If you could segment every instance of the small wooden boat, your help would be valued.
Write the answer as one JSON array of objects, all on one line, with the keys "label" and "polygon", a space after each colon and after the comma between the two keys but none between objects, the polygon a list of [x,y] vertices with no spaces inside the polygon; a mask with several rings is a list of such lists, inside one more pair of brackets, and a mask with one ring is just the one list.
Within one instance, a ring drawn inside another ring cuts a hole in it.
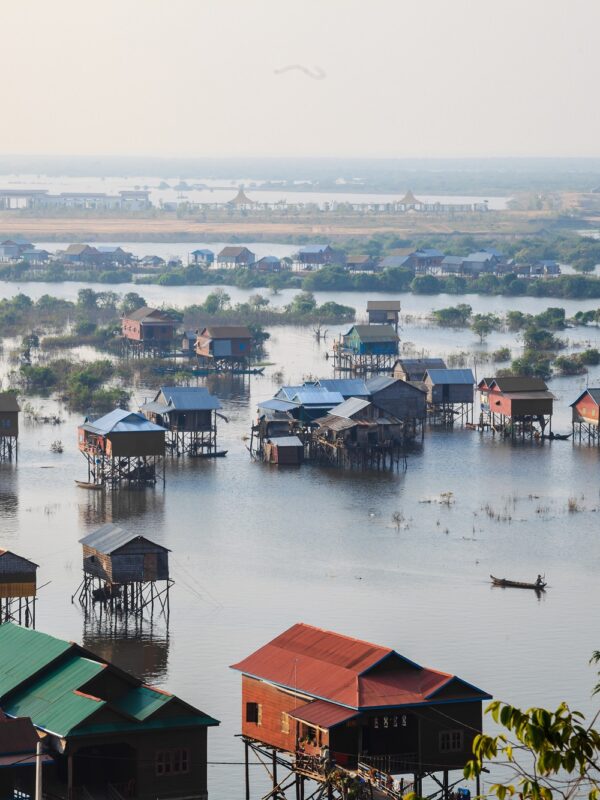
[{"label": "small wooden boat", "polygon": [[531,583],[525,582],[513,581],[508,579],[500,578],[490,575],[490,577],[494,586],[529,589],[539,591],[544,591],[547,584],[546,582],[539,583],[537,582]]},{"label": "small wooden boat", "polygon": [[98,484],[76,480],[75,481],[76,485],[80,488],[84,489],[93,490],[102,490],[103,486]]},{"label": "small wooden boat", "polygon": [[204,453],[199,453],[194,455],[193,457],[204,458],[211,458],[226,457],[228,450],[222,450],[220,451],[216,451]]},{"label": "small wooden boat", "polygon": [[551,441],[555,440],[560,441],[568,441],[572,434],[561,434],[552,433],[548,434],[542,434],[541,438],[546,439]]}]

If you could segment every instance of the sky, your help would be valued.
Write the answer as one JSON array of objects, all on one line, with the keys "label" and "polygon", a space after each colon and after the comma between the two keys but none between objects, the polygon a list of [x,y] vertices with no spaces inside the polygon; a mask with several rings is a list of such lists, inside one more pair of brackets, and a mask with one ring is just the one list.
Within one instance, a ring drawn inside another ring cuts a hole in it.
[{"label": "sky", "polygon": [[12,2],[0,2],[2,48],[0,154],[123,155],[207,157],[290,156],[396,157],[529,156],[600,156],[600,106],[598,102],[600,6],[598,0],[311,0],[23,0]]}]

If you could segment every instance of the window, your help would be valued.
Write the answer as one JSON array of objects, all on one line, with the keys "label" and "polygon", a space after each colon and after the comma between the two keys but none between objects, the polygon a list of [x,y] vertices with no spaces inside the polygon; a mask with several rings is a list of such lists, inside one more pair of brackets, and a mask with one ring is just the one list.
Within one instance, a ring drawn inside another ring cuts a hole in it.
[{"label": "window", "polygon": [[246,702],[246,722],[254,723],[260,725],[262,721],[262,708],[261,704],[253,702]]},{"label": "window", "polygon": [[155,774],[158,776],[181,774],[189,772],[189,750],[184,747],[179,749],[157,751],[155,755]]},{"label": "window", "polygon": [[440,752],[457,752],[463,750],[463,732],[460,730],[453,730],[451,731],[444,731],[439,734],[439,746]]},{"label": "window", "polygon": [[290,719],[288,714],[282,711],[281,716],[281,732],[285,734],[290,734]]}]

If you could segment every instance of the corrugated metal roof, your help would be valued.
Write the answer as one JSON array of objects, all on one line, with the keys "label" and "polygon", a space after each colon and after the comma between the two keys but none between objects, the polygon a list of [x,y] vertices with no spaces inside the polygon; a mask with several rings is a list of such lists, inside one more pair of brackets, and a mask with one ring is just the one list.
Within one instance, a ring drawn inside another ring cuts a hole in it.
[{"label": "corrugated metal roof", "polygon": [[299,389],[304,387],[301,385],[285,385],[280,387],[275,396],[275,399],[281,399],[291,401],[293,397]]},{"label": "corrugated metal roof", "polygon": [[[293,689],[320,700],[325,700],[354,709],[360,709],[434,703],[433,695],[443,687],[460,680],[447,673],[422,667],[393,650],[301,623],[295,625],[248,657],[231,667],[244,674],[265,680],[285,688]],[[472,690],[471,698],[481,700],[490,696],[480,690],[461,681],[461,685]],[[372,669],[385,660],[387,665],[385,676]],[[459,700],[465,701],[464,690]]]},{"label": "corrugated metal roof", "polygon": [[494,384],[503,392],[539,391],[546,391],[548,388],[544,380],[540,378],[534,378],[526,376],[504,376],[502,377],[493,378],[488,381],[488,386]]},{"label": "corrugated metal roof", "polygon": [[354,330],[362,341],[377,341],[375,342],[392,341],[397,342],[399,338],[397,334],[390,325],[355,325],[344,335],[348,336]]},{"label": "corrugated metal roof", "polygon": [[453,265],[458,266],[462,265],[464,258],[461,256],[446,255],[442,261],[442,265]]},{"label": "corrugated metal roof", "polygon": [[150,432],[165,431],[165,428],[158,426],[146,419],[143,414],[120,409],[114,409],[114,410],[92,422],[85,422],[80,427],[87,431],[101,435],[107,435],[110,433],[141,432],[145,433]]},{"label": "corrugated metal roof", "polygon": [[124,315],[124,318],[130,320],[142,321],[149,320],[156,322],[170,322],[174,324],[176,322],[165,313],[156,308],[146,307],[141,307],[130,312]]},{"label": "corrugated metal roof", "polygon": [[326,729],[332,728],[356,716],[357,712],[347,708],[321,700],[316,700],[300,706],[289,713],[289,717]]},{"label": "corrugated metal roof", "polygon": [[588,387],[578,396],[574,402],[569,405],[573,406],[576,405],[581,399],[584,395],[589,394],[590,398],[597,404],[595,405],[600,405],[600,388],[590,388]]},{"label": "corrugated metal roof", "polygon": [[411,255],[391,255],[383,258],[380,263],[380,267],[384,268],[398,268],[404,265],[411,260]]},{"label": "corrugated metal roof", "polygon": [[0,549],[0,559],[4,556],[10,556],[14,559],[20,564],[29,566],[35,568],[31,571],[34,572],[40,566],[30,560],[18,555],[11,551],[4,549]]},{"label": "corrugated metal roof", "polygon": [[428,369],[446,369],[446,365],[443,359],[439,358],[423,358],[419,359],[401,358],[396,361],[395,366],[399,365],[407,375],[410,380],[421,380]]},{"label": "corrugated metal roof", "polygon": [[168,404],[176,410],[216,410],[222,407],[220,401],[214,396],[204,387],[189,387],[163,386],[155,399],[157,401],[161,392]]},{"label": "corrugated metal roof", "polygon": [[401,379],[390,377],[392,376],[378,375],[380,376],[375,376],[367,380],[366,385],[370,395],[380,391],[388,387]]},{"label": "corrugated metal roof", "polygon": [[170,552],[167,548],[152,541],[140,535],[112,523],[107,523],[80,539],[79,543],[89,546],[101,552],[109,555],[115,552],[125,545],[133,541],[142,540],[150,543],[158,550]]},{"label": "corrugated metal roof", "polygon": [[20,410],[16,395],[12,392],[0,392],[0,412],[19,412]]},{"label": "corrugated metal roof", "polygon": [[463,262],[474,263],[485,263],[491,260],[493,257],[489,252],[483,251],[479,251],[470,254],[463,259]]},{"label": "corrugated metal roof", "polygon": [[475,379],[472,370],[468,369],[450,369],[428,369],[427,374],[433,385],[445,384],[450,385],[474,385]]},{"label": "corrugated metal roof", "polygon": [[212,325],[204,328],[200,335],[206,338],[217,339],[252,339],[252,335],[248,327],[240,325],[240,326],[232,325],[226,326]]},{"label": "corrugated metal roof", "polygon": [[350,397],[369,397],[369,391],[364,380],[357,378],[341,378],[339,379],[320,379],[317,385],[332,392],[338,392],[346,399]]},{"label": "corrugated metal roof", "polygon": [[80,656],[73,655],[67,662],[62,662],[10,696],[4,703],[5,710],[9,715],[30,717],[35,726],[64,737],[74,728],[107,704],[105,701],[77,692],[105,668],[105,664]]},{"label": "corrugated metal roof", "polygon": [[332,409],[330,413],[331,416],[340,417],[351,419],[356,414],[371,405],[370,401],[360,398],[349,398],[338,406]]},{"label": "corrugated metal roof", "polygon": [[122,697],[112,703],[114,707],[130,716],[134,717],[138,720],[143,721],[150,717],[157,711],[172,700],[173,696],[165,692],[155,690],[151,687],[142,685],[129,691]]},{"label": "corrugated metal roof", "polygon": [[282,437],[272,437],[268,439],[269,442],[277,447],[303,447],[302,441],[296,436],[286,436]]},{"label": "corrugated metal roof", "polygon": [[[555,395],[549,391],[520,392],[503,392],[501,396],[513,400],[525,400],[556,399]],[[491,397],[494,397],[493,392]]]},{"label": "corrugated metal roof", "polygon": [[401,308],[401,302],[398,300],[367,300],[367,311],[374,310],[380,310],[387,311],[400,312]]},{"label": "corrugated metal roof", "polygon": [[0,698],[26,680],[34,675],[44,667],[73,647],[71,643],[60,640],[43,633],[29,629],[23,628],[10,621],[0,625]]},{"label": "corrugated metal roof", "polygon": [[349,429],[357,426],[359,424],[353,420],[343,417],[334,416],[332,413],[314,420],[314,422],[317,426],[337,432]]},{"label": "corrugated metal roof", "polygon": [[290,401],[283,400],[279,398],[273,398],[259,403],[257,408],[273,411],[287,412],[298,407],[298,404]]},{"label": "corrugated metal roof", "polygon": [[332,407],[340,404],[344,402],[343,396],[338,392],[331,392],[326,389],[321,387],[310,386],[308,387],[300,387],[291,399],[298,404],[305,406],[315,406]]},{"label": "corrugated metal roof", "polygon": [[299,252],[306,254],[319,254],[326,250],[330,245],[311,244],[313,245],[307,245],[299,247]]}]

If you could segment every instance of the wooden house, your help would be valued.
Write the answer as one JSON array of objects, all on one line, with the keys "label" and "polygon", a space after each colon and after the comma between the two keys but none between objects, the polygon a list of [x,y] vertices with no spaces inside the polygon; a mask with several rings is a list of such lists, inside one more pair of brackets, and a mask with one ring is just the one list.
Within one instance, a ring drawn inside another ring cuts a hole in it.
[{"label": "wooden house", "polygon": [[168,549],[151,541],[145,537],[126,530],[119,526],[108,523],[79,540],[83,548],[83,571],[110,584],[124,584],[133,582],[164,581],[169,579]]},{"label": "wooden house", "polygon": [[146,255],[139,262],[141,267],[145,269],[149,269],[157,271],[163,270],[166,265],[165,259],[159,256],[155,255]]},{"label": "wooden house", "polygon": [[331,392],[335,392],[341,395],[344,400],[354,397],[370,398],[370,392],[364,379],[358,378],[335,378],[333,379],[319,379],[316,385]]},{"label": "wooden house", "polygon": [[0,549],[0,624],[11,620],[28,625],[35,625],[35,605],[37,590],[37,573],[38,565],[31,561],[8,550]]},{"label": "wooden house", "polygon": [[204,387],[190,387],[162,386],[151,402],[145,403],[139,408],[146,418],[167,430],[166,442],[177,454],[186,453],[199,456],[202,452],[212,453],[216,450],[217,412],[222,407],[220,401]]},{"label": "wooden house", "polygon": [[475,378],[470,369],[430,369],[425,372],[424,381],[427,388],[427,399],[430,404],[450,404],[473,403]]},{"label": "wooden house", "polygon": [[133,254],[124,250],[119,246],[102,246],[98,245],[97,249],[100,255],[100,263],[104,266],[121,268],[132,264],[133,260]]},{"label": "wooden house", "polygon": [[253,337],[248,327],[241,325],[211,325],[202,329],[198,335],[195,349],[197,356],[225,366],[238,364],[245,365],[252,354]]},{"label": "wooden house", "polygon": [[435,248],[425,248],[412,252],[411,257],[412,265],[417,273],[422,274],[439,272],[442,263],[444,258],[444,253]]},{"label": "wooden house", "polygon": [[98,266],[102,259],[101,255],[97,248],[86,244],[70,244],[66,250],[61,252],[58,257],[61,262],[68,265],[93,267]]},{"label": "wooden house", "polygon": [[543,436],[547,425],[551,433],[551,421],[555,397],[542,379],[525,376],[504,376],[495,378],[484,378],[478,385],[482,414],[479,424],[489,424],[492,429],[513,435],[519,433],[523,436],[537,434],[536,424]]},{"label": "wooden house", "polygon": [[390,300],[369,300],[367,303],[367,311],[368,319],[370,324],[388,324],[394,327],[394,330],[398,330],[401,305],[400,301]]},{"label": "wooden house", "polygon": [[335,252],[330,245],[314,244],[310,244],[301,247],[294,257],[293,265],[293,269],[297,271],[312,271],[320,269],[335,262],[341,262],[343,260],[341,254]]},{"label": "wooden house", "polygon": [[394,785],[393,776],[407,774],[413,777],[413,787],[419,797],[421,780],[428,774],[443,773],[447,798],[448,771],[462,769],[472,756],[473,739],[482,731],[482,702],[490,698],[489,694],[455,675],[422,666],[394,650],[301,623],[294,626],[231,667],[242,674],[242,735],[250,746],[258,745],[290,754],[295,771],[324,781],[326,769],[356,770],[365,765],[364,778],[376,790],[380,772],[388,786]]},{"label": "wooden house", "polygon": [[160,462],[165,453],[165,428],[152,423],[142,414],[121,409],[116,409],[93,421],[86,420],[78,429],[78,437],[79,449],[86,458],[88,466],[88,481],[100,485],[108,484],[117,485],[123,482],[135,483],[141,485],[156,482],[157,472]]},{"label": "wooden house", "polygon": [[359,255],[351,255],[346,257],[346,269],[351,272],[363,272],[365,273],[377,271],[379,264],[378,259],[366,254],[361,254]]},{"label": "wooden house", "polygon": [[8,623],[0,626],[0,706],[10,717],[29,718],[43,738],[45,754],[52,758],[53,794],[59,797],[133,797],[139,800],[161,800],[168,798],[195,798],[207,800],[207,730],[219,722],[171,693],[151,686],[77,644]]},{"label": "wooden house", "polygon": [[588,387],[581,393],[571,405],[572,411],[572,421],[573,435],[578,431],[580,440],[584,437],[590,441],[595,441],[600,443],[600,388],[592,388]]},{"label": "wooden house", "polygon": [[0,460],[11,458],[16,449],[19,431],[19,418],[20,408],[15,394],[11,392],[0,392]]},{"label": "wooden house", "polygon": [[264,273],[277,273],[281,271],[282,267],[281,260],[275,256],[267,255],[255,262],[254,268],[257,272]]},{"label": "wooden house", "polygon": [[423,382],[427,370],[432,369],[446,369],[446,364],[442,358],[398,358],[393,367],[393,376],[406,381]]},{"label": "wooden house", "polygon": [[392,326],[387,325],[354,325],[334,343],[334,368],[343,371],[349,371],[355,374],[376,374],[390,371],[398,354],[399,338],[397,333]]},{"label": "wooden house", "polygon": [[283,465],[300,465],[304,459],[304,447],[303,443],[298,436],[292,435],[288,435],[281,437],[270,437],[263,445],[263,459],[269,463]]},{"label": "wooden house", "polygon": [[201,248],[195,250],[190,253],[190,258],[189,262],[200,266],[209,267],[214,264],[215,259],[215,255],[212,250],[205,248]]},{"label": "wooden house", "polygon": [[[35,778],[36,750],[40,739],[30,719],[25,717],[15,718],[8,718],[0,708],[0,797],[12,800],[19,798],[33,798],[35,793]],[[52,763],[51,757],[44,753],[41,757],[43,769]]]},{"label": "wooden house", "polygon": [[424,390],[404,380],[388,376],[376,376],[366,381],[366,385],[369,391],[369,398],[374,405],[414,428],[423,422],[426,417],[427,409],[427,403],[426,394]]},{"label": "wooden house", "polygon": [[217,254],[217,268],[222,269],[228,269],[247,268],[254,264],[255,260],[255,254],[246,247],[242,246],[226,246]]},{"label": "wooden house", "polygon": [[323,386],[318,386],[312,383],[306,383],[300,386],[281,386],[275,397],[279,400],[287,401],[293,404],[291,411],[293,417],[303,422],[310,422],[327,413],[344,402],[344,397],[339,391],[331,390]]},{"label": "wooden house", "polygon": [[156,349],[169,349],[173,343],[177,323],[166,313],[158,309],[146,307],[142,307],[122,316],[121,326],[123,339],[138,346],[145,346]]}]

